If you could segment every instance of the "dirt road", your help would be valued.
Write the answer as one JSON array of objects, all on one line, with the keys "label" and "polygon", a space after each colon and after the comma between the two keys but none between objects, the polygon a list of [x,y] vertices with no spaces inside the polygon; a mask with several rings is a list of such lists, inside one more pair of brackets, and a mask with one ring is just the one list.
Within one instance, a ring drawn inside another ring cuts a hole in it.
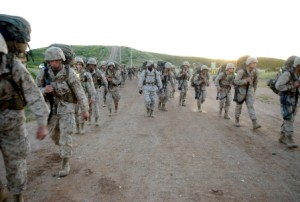
[{"label": "dirt road", "polygon": [[[101,123],[99,127],[89,126],[87,135],[73,135],[74,154],[70,161],[71,165],[71,174],[64,178],[58,178],[55,174],[59,170],[60,164],[58,149],[49,139],[39,142],[31,135],[32,152],[28,159],[28,186],[25,196],[26,201],[47,202],[95,202],[102,201],[147,202],[223,201],[300,201],[300,149],[290,150],[277,142],[281,123],[278,101],[278,97],[268,89],[258,89],[255,108],[262,128],[256,131],[252,130],[250,120],[244,105],[241,120],[242,127],[235,128],[233,118],[228,120],[218,117],[215,87],[210,85],[207,99],[203,106],[204,112],[197,112],[194,98],[193,89],[189,89],[186,107],[177,107],[178,91],[167,105],[169,112],[155,111],[155,118],[147,118],[143,103],[143,96],[138,94],[137,85],[137,80],[126,81],[125,88],[120,89],[121,94],[120,109],[118,113],[109,118],[107,108],[101,108]],[[300,145],[299,124],[298,116],[295,122],[296,128],[295,141]],[[35,127],[34,123],[30,123],[28,127],[30,131],[34,131]],[[233,103],[230,113],[232,118],[235,104]]]}]

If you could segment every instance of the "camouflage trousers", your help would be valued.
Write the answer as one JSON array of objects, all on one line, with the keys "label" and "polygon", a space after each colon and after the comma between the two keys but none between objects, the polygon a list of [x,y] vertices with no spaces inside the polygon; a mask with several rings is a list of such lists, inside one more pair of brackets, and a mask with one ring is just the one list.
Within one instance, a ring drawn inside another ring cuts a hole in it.
[{"label": "camouflage trousers", "polygon": [[201,107],[201,103],[202,105],[205,101],[206,97],[206,90],[201,90],[201,93],[198,99],[197,100],[197,106],[200,107]]},{"label": "camouflage trousers", "polygon": [[161,104],[166,104],[169,99],[170,95],[170,90],[166,88],[167,89],[164,89],[162,93],[157,94],[159,99],[159,102],[163,103]]},{"label": "camouflage trousers", "polygon": [[101,106],[101,103],[104,104],[106,104],[106,99],[107,91],[105,86],[101,86],[99,89],[100,102],[101,102],[100,104]]},{"label": "camouflage trousers", "polygon": [[[180,95],[179,99],[183,101],[185,101],[188,89],[188,86],[186,84],[182,84],[181,87],[180,93],[179,97]],[[179,83],[178,85],[180,86]]]},{"label": "camouflage trousers", "polygon": [[284,96],[280,96],[281,109],[281,113],[283,118],[283,122],[281,126],[281,133],[282,133],[288,136],[292,136],[294,132],[294,123],[295,117],[297,113],[297,107],[295,107],[296,103],[296,99],[294,98],[296,97],[283,95]]},{"label": "camouflage trousers", "polygon": [[230,91],[228,92],[220,93],[218,94],[219,100],[219,108],[222,109],[223,109],[224,107],[225,111],[229,111],[229,109],[231,105],[232,96]]},{"label": "camouflage trousers", "polygon": [[94,103],[90,103],[89,106],[89,112],[91,118],[92,116],[97,120],[99,119],[100,115],[100,95],[98,90],[96,90],[95,102]]},{"label": "camouflage trousers", "polygon": [[[1,150],[5,166],[6,173],[6,177],[8,182],[7,186],[12,194],[18,194],[26,189],[27,179],[27,167],[26,158],[30,150],[29,142],[27,136],[28,133],[26,129],[24,111],[9,110],[5,110],[0,112],[0,150]],[[0,169],[3,169],[2,164]],[[0,180],[0,184],[4,184],[1,182]]]},{"label": "camouflage trousers", "polygon": [[150,109],[154,110],[156,97],[156,91],[154,90],[155,91],[151,90],[144,90],[144,103],[146,108],[150,108]]},{"label": "camouflage trousers", "polygon": [[[256,119],[256,115],[254,107],[255,95],[253,90],[254,89],[249,87],[248,93],[246,95],[244,94],[240,95],[246,97],[244,103],[246,103],[247,108],[250,119],[252,120]],[[240,117],[240,116],[242,109],[242,105],[244,104],[238,104],[237,102],[235,110],[235,117]],[[242,97],[241,99],[238,100],[242,100]]]},{"label": "camouflage trousers", "polygon": [[69,113],[67,114],[57,114],[52,117],[48,126],[49,133],[52,139],[55,143],[55,144],[59,145],[59,149],[60,157],[63,158],[70,158],[72,154],[72,135],[74,131],[75,127],[75,114],[73,113]]},{"label": "camouflage trousers", "polygon": [[106,98],[107,104],[108,104],[108,108],[110,108],[111,110],[112,106],[112,102],[114,102],[115,105],[118,104],[119,101],[121,97],[120,96],[119,91],[116,86],[115,88],[114,86],[114,89],[108,91]]}]

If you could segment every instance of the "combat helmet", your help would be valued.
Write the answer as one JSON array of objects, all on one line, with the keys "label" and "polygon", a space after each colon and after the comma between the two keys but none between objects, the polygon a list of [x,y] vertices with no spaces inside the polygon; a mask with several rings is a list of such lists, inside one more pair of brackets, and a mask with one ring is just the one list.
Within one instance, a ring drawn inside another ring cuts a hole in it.
[{"label": "combat helmet", "polygon": [[182,64],[182,66],[186,66],[184,65],[189,66],[190,66],[189,62],[188,61],[184,61]]},{"label": "combat helmet", "polygon": [[97,61],[96,58],[92,57],[90,57],[89,59],[88,57],[87,64],[87,65],[92,64],[93,65],[97,65]]},{"label": "combat helmet", "polygon": [[165,65],[166,70],[167,69],[171,69],[172,65],[170,62],[166,62]]},{"label": "combat helmet", "polygon": [[63,52],[60,48],[53,46],[52,46],[48,48],[44,54],[45,55],[45,59],[46,61],[59,60],[65,61],[66,60],[65,56]]},{"label": "combat helmet", "polygon": [[82,57],[78,56],[76,56],[74,60],[75,60],[75,63],[82,63],[83,66],[84,64],[84,62]]},{"label": "combat helmet", "polygon": [[235,69],[235,67],[233,63],[229,63],[226,65],[226,69],[224,70]]},{"label": "combat helmet", "polygon": [[206,65],[202,65],[201,67],[201,71],[206,70],[208,70],[208,66]]},{"label": "combat helmet", "polygon": [[0,34],[0,52],[6,54],[8,53],[8,51],[6,43],[1,33]]}]

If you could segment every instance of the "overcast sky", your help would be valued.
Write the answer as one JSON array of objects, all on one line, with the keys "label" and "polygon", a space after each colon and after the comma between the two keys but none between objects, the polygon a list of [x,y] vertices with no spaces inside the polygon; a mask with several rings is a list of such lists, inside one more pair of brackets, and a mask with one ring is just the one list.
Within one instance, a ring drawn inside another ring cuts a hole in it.
[{"label": "overcast sky", "polygon": [[138,50],[182,56],[190,56],[229,59],[236,59],[240,56],[245,54],[257,57],[269,57],[285,59],[291,55],[300,55],[300,46],[298,45],[300,37],[299,20],[299,8],[296,0],[278,0],[274,1],[260,0],[164,0],[87,0],[80,1],[58,0],[41,1],[31,0],[1,0],[0,13],[21,16],[30,22],[32,30],[30,45],[32,49],[45,47],[53,43],[63,43],[71,45],[114,45],[131,47]]}]

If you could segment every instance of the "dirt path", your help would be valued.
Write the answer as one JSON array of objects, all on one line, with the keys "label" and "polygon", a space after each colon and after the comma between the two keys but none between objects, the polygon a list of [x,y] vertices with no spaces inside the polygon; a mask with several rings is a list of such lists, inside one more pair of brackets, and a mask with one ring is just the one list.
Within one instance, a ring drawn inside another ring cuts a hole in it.
[{"label": "dirt path", "polygon": [[[55,176],[59,168],[58,148],[48,139],[42,142],[38,142],[31,136],[32,152],[28,159],[28,172],[29,182],[25,197],[27,201],[47,202],[58,201],[68,202],[72,201],[77,202],[120,201],[124,202],[193,201],[300,201],[300,160],[299,149],[291,151],[287,149],[277,141],[281,120],[279,113],[278,97],[272,94],[269,89],[259,89],[257,93],[256,110],[262,128],[256,131],[252,131],[250,121],[245,108],[241,120],[242,127],[238,128],[234,127],[233,119],[228,120],[218,117],[215,86],[209,87],[208,97],[203,106],[204,113],[196,112],[196,104],[193,98],[193,89],[189,89],[187,101],[187,107],[177,107],[178,91],[168,104],[168,112],[155,111],[155,119],[146,117],[143,102],[143,97],[137,93],[137,80],[126,81],[125,88],[120,89],[121,94],[120,109],[117,115],[108,118],[108,108],[101,108],[101,125],[97,128],[91,125],[88,129],[88,134],[82,136],[74,135],[74,154],[71,160],[71,174],[63,179]],[[296,128],[295,141],[300,144],[299,129],[299,117],[295,121]],[[234,103],[229,115],[233,118]],[[34,128],[31,122],[28,126],[31,132]]]}]

